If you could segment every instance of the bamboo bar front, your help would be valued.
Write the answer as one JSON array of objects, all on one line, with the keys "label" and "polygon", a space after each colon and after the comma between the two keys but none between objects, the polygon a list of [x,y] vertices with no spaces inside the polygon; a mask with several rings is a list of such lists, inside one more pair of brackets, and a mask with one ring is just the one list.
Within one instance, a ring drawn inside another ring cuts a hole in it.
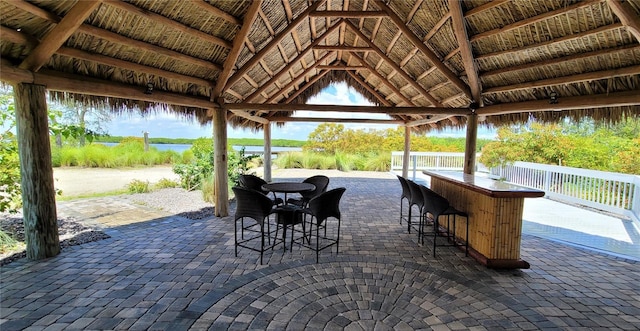
[{"label": "bamboo bar front", "polygon": [[[480,262],[485,265],[492,268],[529,268],[530,264],[520,258],[520,248],[522,229],[522,219],[524,203],[524,198],[543,197],[545,192],[494,180],[488,178],[465,174],[458,172],[446,172],[424,171],[425,174],[431,176],[431,189],[448,199],[452,206],[469,214],[469,240],[470,254]],[[463,238],[466,230],[464,222],[460,222],[456,229],[456,237]]]}]

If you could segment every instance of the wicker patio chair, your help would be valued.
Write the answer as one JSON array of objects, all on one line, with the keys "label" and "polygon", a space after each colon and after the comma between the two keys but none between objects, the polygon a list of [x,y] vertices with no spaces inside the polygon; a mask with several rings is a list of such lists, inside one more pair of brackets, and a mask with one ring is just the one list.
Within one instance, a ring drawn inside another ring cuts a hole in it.
[{"label": "wicker patio chair", "polygon": [[287,203],[296,205],[302,207],[306,207],[311,199],[326,191],[330,181],[329,177],[322,175],[317,175],[306,178],[303,182],[308,183],[315,185],[316,189],[312,191],[306,192],[300,192],[301,198],[291,198],[287,199]]},{"label": "wicker patio chair", "polygon": [[[420,189],[420,185],[410,180],[406,180],[410,192],[409,207],[407,218],[407,228],[409,233],[411,233],[411,228],[414,227],[418,230],[418,234],[421,235],[420,228],[422,224],[422,220],[424,205],[424,199]],[[414,205],[417,209],[418,212],[416,216],[413,213]],[[416,217],[417,215],[418,222],[413,222]]]},{"label": "wicker patio chair", "polygon": [[408,221],[407,216],[404,215],[403,210],[404,201],[406,198],[407,205],[410,209],[411,194],[407,181],[408,180],[403,177],[398,175],[396,175],[401,185],[402,189],[402,191],[400,199],[400,223],[401,225],[403,221]]},{"label": "wicker patio chair", "polygon": [[[304,228],[309,230],[309,237],[306,238],[306,233],[300,238],[295,242],[316,252],[316,264],[319,260],[319,252],[334,245],[336,246],[336,255],[339,251],[339,246],[341,219],[341,212],[339,206],[341,198],[346,190],[343,186],[320,194],[310,200],[307,208],[300,210],[306,216],[303,218]],[[330,218],[337,220],[337,228],[329,232],[330,236],[327,235],[327,230]],[[307,244],[303,243],[305,239],[309,239]],[[320,233],[321,228],[325,234]],[[306,215],[310,216],[308,221]],[[335,237],[331,236],[335,233]]]},{"label": "wicker patio chair", "polygon": [[[262,189],[262,185],[267,184],[267,182],[261,178],[257,176],[248,174],[240,175],[239,182],[240,186],[251,189],[262,193],[262,194],[266,196],[270,193]],[[284,202],[282,198],[277,197],[273,192],[272,205],[278,206],[276,205],[282,205]]]},{"label": "wicker patio chair", "polygon": [[[234,220],[235,257],[238,253],[238,247],[246,248],[260,253],[260,264],[263,264],[263,254],[268,248],[272,248],[281,241],[276,237],[273,238],[273,244],[271,244],[271,233],[269,222],[269,218],[273,211],[273,204],[270,198],[259,192],[251,189],[240,187],[232,187],[236,200],[236,208]],[[250,224],[245,225],[245,218],[253,220]],[[280,226],[280,224],[276,224],[276,234]],[[248,238],[245,238],[245,232],[248,232]],[[272,246],[265,245],[265,238],[268,244]],[[240,222],[240,228],[238,228],[238,222]],[[237,237],[240,230],[240,238]],[[260,243],[255,243],[255,241],[260,241]]]},{"label": "wicker patio chair", "polygon": [[[419,186],[424,198],[424,205],[422,221],[420,227],[421,238],[423,243],[425,234],[424,227],[428,218],[426,214],[431,214],[433,221],[433,231],[431,235],[433,238],[433,255],[436,256],[436,246],[461,246],[456,237],[456,220],[457,216],[465,217],[466,221],[466,235],[464,240],[465,252],[465,256],[468,256],[468,245],[469,221],[468,214],[451,206],[448,200],[437,193],[422,185]],[[443,232],[440,228],[440,216],[447,216],[447,231]],[[445,237],[450,244],[437,244],[437,237]],[[453,215],[453,229],[451,226],[450,219]]]}]

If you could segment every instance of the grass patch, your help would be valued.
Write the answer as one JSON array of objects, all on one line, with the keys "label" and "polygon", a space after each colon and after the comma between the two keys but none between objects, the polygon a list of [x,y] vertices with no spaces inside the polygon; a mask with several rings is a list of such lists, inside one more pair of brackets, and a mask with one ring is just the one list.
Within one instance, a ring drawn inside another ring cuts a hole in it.
[{"label": "grass patch", "polygon": [[20,242],[16,240],[4,231],[0,230],[0,254],[5,254],[5,253],[23,249],[27,246],[22,242]]}]

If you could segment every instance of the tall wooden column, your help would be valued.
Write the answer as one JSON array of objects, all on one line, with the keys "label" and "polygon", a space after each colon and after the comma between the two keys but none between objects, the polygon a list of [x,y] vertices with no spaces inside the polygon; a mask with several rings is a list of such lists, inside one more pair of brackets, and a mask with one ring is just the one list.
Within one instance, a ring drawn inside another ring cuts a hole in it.
[{"label": "tall wooden column", "polygon": [[215,216],[224,217],[229,215],[228,180],[228,166],[227,133],[227,126],[226,111],[222,109],[215,109],[212,116],[213,120],[214,152],[214,165],[215,187]]},{"label": "tall wooden column", "polygon": [[410,142],[410,138],[411,128],[407,126],[405,126],[404,147],[403,162],[402,173],[402,177],[407,178],[408,178],[408,169],[410,161],[410,151],[411,147]]},{"label": "tall wooden column", "polygon": [[45,259],[59,254],[60,249],[52,165],[45,91],[45,86],[21,83],[14,86],[17,132],[19,152],[24,221],[27,258],[33,260]]},{"label": "tall wooden column", "polygon": [[478,118],[477,114],[475,112],[470,115],[467,118],[466,144],[465,149],[465,158],[463,170],[465,174],[475,174],[476,156],[477,140]]},{"label": "tall wooden column", "polygon": [[272,182],[272,174],[271,170],[272,165],[271,154],[271,123],[266,123],[268,124],[263,124],[264,136],[264,156],[263,161],[264,159],[263,166],[264,180],[268,182]]}]

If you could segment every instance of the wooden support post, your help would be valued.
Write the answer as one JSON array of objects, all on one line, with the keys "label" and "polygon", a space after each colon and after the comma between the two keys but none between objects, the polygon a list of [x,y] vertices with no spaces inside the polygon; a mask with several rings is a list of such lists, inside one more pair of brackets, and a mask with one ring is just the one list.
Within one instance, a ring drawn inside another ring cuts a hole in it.
[{"label": "wooden support post", "polygon": [[60,249],[52,165],[45,91],[45,86],[21,83],[14,86],[17,132],[19,152],[24,221],[27,259],[38,260],[59,255]]},{"label": "wooden support post", "polygon": [[475,112],[467,117],[466,145],[465,148],[465,158],[463,170],[465,174],[475,174],[476,156],[477,137],[478,121],[478,117]]},{"label": "wooden support post", "polygon": [[214,109],[212,118],[213,122],[214,150],[214,154],[215,206],[215,216],[220,217],[224,217],[229,215],[228,181],[228,167],[227,132],[227,126],[226,111],[222,109]]},{"label": "wooden support post", "polygon": [[264,160],[263,164],[264,180],[268,182],[272,182],[272,174],[271,170],[272,165],[271,158],[271,123],[266,123],[268,124],[263,124],[264,136]]},{"label": "wooden support post", "polygon": [[411,128],[409,127],[405,127],[404,146],[403,162],[402,173],[402,177],[407,178],[408,178],[408,169],[410,160],[410,148],[411,150],[410,138]]}]

